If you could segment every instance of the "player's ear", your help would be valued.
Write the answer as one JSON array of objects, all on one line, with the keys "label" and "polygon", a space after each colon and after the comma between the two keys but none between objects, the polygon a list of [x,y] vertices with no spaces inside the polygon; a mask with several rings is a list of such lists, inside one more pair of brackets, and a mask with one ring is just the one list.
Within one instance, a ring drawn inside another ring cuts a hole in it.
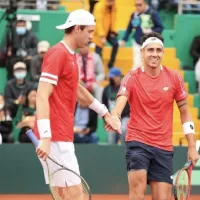
[{"label": "player's ear", "polygon": [[75,31],[76,33],[80,32],[80,26],[79,25],[75,25]]},{"label": "player's ear", "polygon": [[143,60],[143,49],[140,49],[140,55]]}]

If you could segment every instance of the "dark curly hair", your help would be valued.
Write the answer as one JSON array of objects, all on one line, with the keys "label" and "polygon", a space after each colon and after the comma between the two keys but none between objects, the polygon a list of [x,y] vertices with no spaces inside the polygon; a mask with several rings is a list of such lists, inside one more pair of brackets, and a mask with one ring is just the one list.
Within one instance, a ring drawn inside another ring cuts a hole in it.
[{"label": "dark curly hair", "polygon": [[156,32],[151,32],[153,33],[145,34],[145,35],[141,37],[141,44],[143,44],[147,39],[151,37],[155,37],[159,39],[164,43],[164,38],[161,36],[162,35]]}]

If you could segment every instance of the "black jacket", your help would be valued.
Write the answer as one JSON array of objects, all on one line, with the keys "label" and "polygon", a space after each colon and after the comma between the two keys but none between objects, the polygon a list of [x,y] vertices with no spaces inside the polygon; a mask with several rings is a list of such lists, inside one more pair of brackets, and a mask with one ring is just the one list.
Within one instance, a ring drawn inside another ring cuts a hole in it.
[{"label": "black jacket", "polygon": [[195,66],[200,57],[200,35],[198,36],[196,36],[193,40],[190,50],[190,53],[193,58],[193,62],[194,66]]},{"label": "black jacket", "polygon": [[14,32],[13,37],[12,54],[15,55],[16,55],[17,51],[20,49],[22,49],[27,52],[27,55],[33,56],[37,54],[37,48],[38,40],[34,33],[29,31],[28,31],[23,35],[19,35],[15,32],[17,31],[12,31]]},{"label": "black jacket", "polygon": [[33,85],[32,83],[26,80],[25,80],[24,84],[20,85],[17,84],[15,78],[14,78],[10,80],[9,80],[6,85],[5,88],[5,99],[9,109],[11,112],[11,116],[14,117],[15,117],[17,110],[18,105],[14,104],[14,101],[21,95],[26,96],[29,90],[30,91],[32,89]]}]

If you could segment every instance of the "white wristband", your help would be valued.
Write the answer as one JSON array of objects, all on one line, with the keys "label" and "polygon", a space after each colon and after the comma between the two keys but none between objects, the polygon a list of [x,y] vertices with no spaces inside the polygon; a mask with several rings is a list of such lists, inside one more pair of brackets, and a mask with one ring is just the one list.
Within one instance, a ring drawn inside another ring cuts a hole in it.
[{"label": "white wristband", "polygon": [[37,120],[37,124],[40,137],[40,138],[44,138],[51,137],[51,136],[50,120],[49,119],[39,119],[41,120]]},{"label": "white wristband", "polygon": [[93,110],[97,113],[102,117],[108,112],[108,110],[105,105],[100,103],[97,99],[93,99],[95,100],[91,103],[93,104],[90,104],[89,108]]},{"label": "white wristband", "polygon": [[186,122],[182,125],[184,134],[186,135],[189,134],[195,134],[194,123],[193,121],[188,121],[190,122]]}]

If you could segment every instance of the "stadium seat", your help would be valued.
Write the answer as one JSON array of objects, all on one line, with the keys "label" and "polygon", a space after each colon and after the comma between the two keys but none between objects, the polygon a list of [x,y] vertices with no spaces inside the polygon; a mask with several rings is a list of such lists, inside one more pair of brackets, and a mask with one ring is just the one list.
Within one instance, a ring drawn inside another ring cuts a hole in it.
[{"label": "stadium seat", "polygon": [[6,68],[0,68],[0,92],[3,93],[4,93],[4,89],[7,81],[7,72]]}]

